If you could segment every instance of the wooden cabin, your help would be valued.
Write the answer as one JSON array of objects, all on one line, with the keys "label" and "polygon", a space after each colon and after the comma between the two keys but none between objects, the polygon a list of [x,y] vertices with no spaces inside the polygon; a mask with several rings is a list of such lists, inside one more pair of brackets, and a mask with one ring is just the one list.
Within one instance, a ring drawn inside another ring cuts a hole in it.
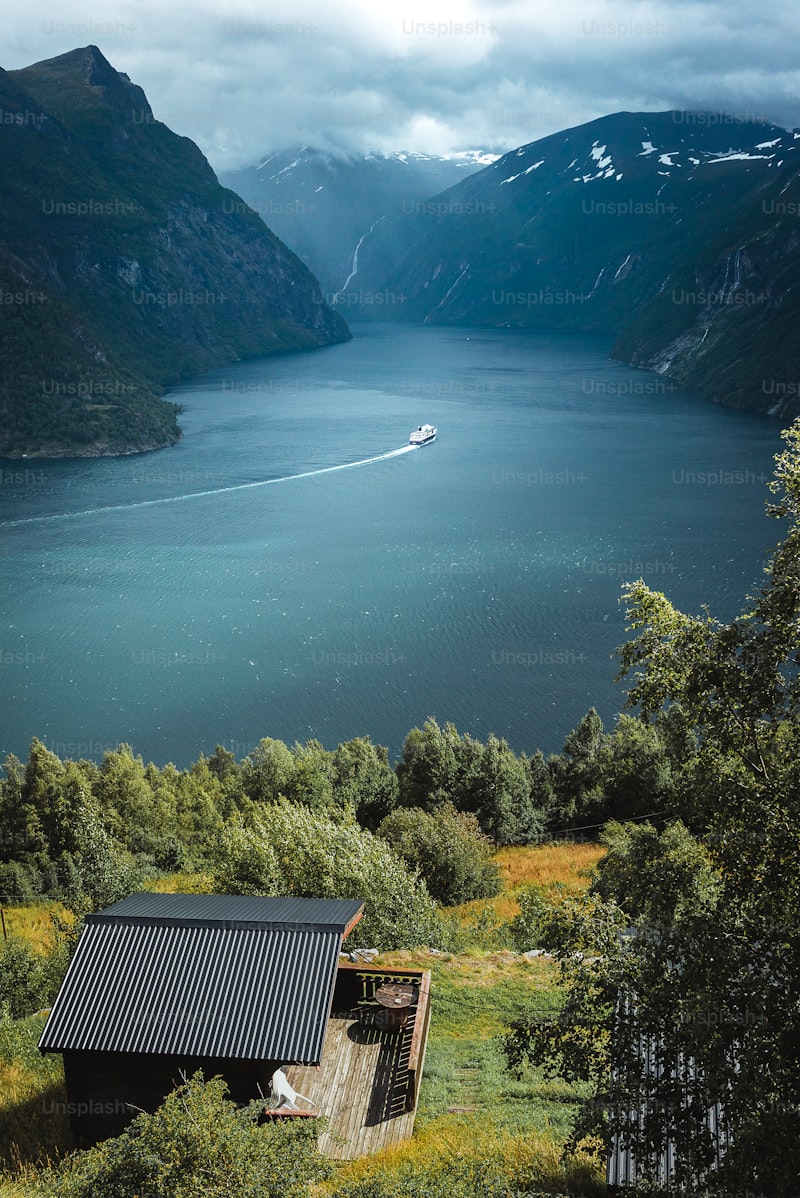
[{"label": "wooden cabin", "polygon": [[[324,1095],[324,1113],[334,1117],[351,1089],[367,1094],[405,1084],[403,1133],[410,1136],[424,1046],[419,1044],[422,1028],[427,1036],[427,988],[424,971],[413,971],[418,996],[408,1026],[400,1036],[368,1024],[382,973],[338,966],[342,942],[363,914],[360,900],[140,893],[87,917],[79,943],[39,1041],[40,1051],[63,1054],[71,1125],[76,1145],[85,1146],[119,1133],[139,1110],[153,1111],[182,1079],[201,1069],[207,1078],[219,1074],[226,1080],[234,1102],[268,1097],[274,1069],[308,1069],[313,1074],[302,1093],[310,1094],[327,1068],[338,1078],[333,1092]],[[351,1018],[359,1028],[346,1046],[365,1051],[343,1055],[345,1046],[330,1030],[332,1009],[336,1008],[336,1028]],[[401,1114],[384,1105],[387,1124]],[[374,1136],[358,1152],[382,1146]],[[370,1066],[384,1070],[367,1079]],[[391,1140],[397,1127],[383,1128]],[[394,1063],[386,1074],[387,1053]]]}]

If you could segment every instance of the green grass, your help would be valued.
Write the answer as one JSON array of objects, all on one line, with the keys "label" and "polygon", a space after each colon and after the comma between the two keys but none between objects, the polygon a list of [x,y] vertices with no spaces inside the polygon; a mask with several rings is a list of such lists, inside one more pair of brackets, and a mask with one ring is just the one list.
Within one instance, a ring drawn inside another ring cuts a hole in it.
[{"label": "green grass", "polygon": [[432,969],[432,1016],[416,1125],[417,1132],[449,1115],[481,1121],[489,1115],[498,1127],[512,1132],[534,1127],[563,1141],[583,1092],[565,1084],[546,1081],[539,1070],[529,1070],[521,1080],[515,1080],[506,1069],[500,1041],[509,1024],[528,1008],[545,1015],[558,1009],[557,968],[552,962],[540,959],[530,960],[506,950],[495,953],[466,953],[439,959],[407,953],[387,954],[379,959],[388,964],[414,964]]},{"label": "green grass", "polygon": [[62,1058],[56,1054],[40,1054],[37,1045],[46,1017],[38,1015],[22,1020],[0,1022],[0,1168],[8,1181],[10,1174],[30,1164],[43,1163],[56,1158],[71,1148]]}]

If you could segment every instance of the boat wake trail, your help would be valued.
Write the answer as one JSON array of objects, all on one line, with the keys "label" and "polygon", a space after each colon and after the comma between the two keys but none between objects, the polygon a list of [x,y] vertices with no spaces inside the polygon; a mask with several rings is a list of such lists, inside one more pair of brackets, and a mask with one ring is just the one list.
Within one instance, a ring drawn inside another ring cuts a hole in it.
[{"label": "boat wake trail", "polygon": [[8,528],[59,520],[66,520],[110,512],[152,507],[189,501],[201,498],[268,486],[363,466],[394,458],[414,451],[417,447],[410,443],[397,449],[365,459],[353,462],[306,471],[296,474],[201,491],[187,493],[180,495],[106,506],[73,512],[44,515],[0,522],[0,527]]}]

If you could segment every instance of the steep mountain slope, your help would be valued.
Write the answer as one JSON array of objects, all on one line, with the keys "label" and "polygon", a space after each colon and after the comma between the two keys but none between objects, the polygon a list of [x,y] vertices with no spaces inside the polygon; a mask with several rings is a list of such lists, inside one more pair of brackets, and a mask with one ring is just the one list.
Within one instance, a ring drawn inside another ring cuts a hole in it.
[{"label": "steep mountain slope", "polygon": [[380,219],[395,218],[420,209],[422,202],[494,160],[497,156],[475,151],[447,159],[423,154],[407,153],[337,156],[315,148],[305,147],[271,154],[259,165],[221,175],[223,184],[239,194],[315,273],[328,297],[342,289],[352,269],[359,242]]},{"label": "steep mountain slope", "polygon": [[729,215],[724,231],[710,239],[700,252],[678,264],[664,286],[634,322],[623,331],[612,350],[613,358],[662,372],[726,405],[764,410],[775,416],[792,417],[800,412],[800,164],[793,158],[758,183]]},{"label": "steep mountain slope", "polygon": [[[746,246],[750,236],[773,248],[762,259],[769,299],[749,306],[748,322],[753,338],[765,335],[778,346],[799,300],[790,263],[798,221],[795,204],[780,218],[769,212],[766,197],[779,194],[799,162],[800,137],[765,122],[711,119],[715,114],[669,112],[654,114],[619,113],[524,146],[438,196],[425,210],[380,224],[363,243],[350,289],[359,297],[383,292],[395,302],[347,309],[354,315],[413,319],[449,324],[592,330],[620,334],[615,353],[638,364],[656,364],[658,355],[692,323],[692,305],[672,294],[672,281],[699,273],[710,283],[733,249]],[[735,367],[719,374],[718,363],[693,373],[691,337],[682,358],[678,348],[665,355],[686,380],[705,387],[712,378],[715,398],[765,410],[772,406],[749,366],[734,396],[723,394]],[[741,260],[736,286],[758,284],[760,253]],[[728,321],[729,336],[710,340],[724,358],[736,357],[736,324]],[[775,352],[771,377],[798,379],[786,354]]]},{"label": "steep mountain slope", "polygon": [[343,319],[321,302],[315,278],[253,213],[235,211],[235,197],[221,187],[198,147],[155,120],[143,91],[113,69],[96,47],[89,46],[15,72],[0,71],[0,152],[4,164],[0,194],[0,295],[3,312],[3,369],[0,381],[0,454],[64,455],[127,452],[169,444],[179,436],[175,407],[159,398],[165,386],[187,375],[246,356],[329,344],[350,336]]}]

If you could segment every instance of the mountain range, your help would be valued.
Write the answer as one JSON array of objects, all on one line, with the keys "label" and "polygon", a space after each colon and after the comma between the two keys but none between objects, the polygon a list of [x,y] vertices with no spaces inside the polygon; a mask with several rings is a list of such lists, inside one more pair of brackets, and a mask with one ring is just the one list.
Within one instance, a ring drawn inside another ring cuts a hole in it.
[{"label": "mountain range", "polygon": [[327,345],[351,336],[342,316],[457,325],[603,332],[613,337],[612,358],[668,375],[719,402],[788,418],[800,413],[800,134],[760,120],[700,112],[616,113],[522,146],[498,158],[477,150],[447,159],[415,153],[339,155],[307,147],[267,155],[260,164],[222,177],[236,189],[223,187],[196,145],[156,120],[143,91],[110,65],[96,46],[88,46],[18,71],[0,71],[0,298],[3,366],[0,375],[0,456],[58,456],[131,452],[168,445],[180,436],[175,405],[161,398],[170,383],[247,356]]},{"label": "mountain range", "polygon": [[664,373],[720,402],[784,416],[800,412],[800,337],[797,333],[800,296],[800,134],[757,120],[741,120],[712,113],[671,111],[662,113],[617,113],[520,147],[409,212],[384,219],[362,238],[356,269],[341,300],[351,317],[401,319],[451,325],[599,331],[615,335],[612,357]]},{"label": "mountain range", "polygon": [[350,337],[345,321],[320,299],[319,284],[304,264],[234,195],[222,187],[197,145],[156,121],[143,91],[110,65],[96,46],[84,47],[21,70],[0,71],[0,295],[3,347],[0,381],[0,454],[56,456],[129,452],[167,445],[179,437],[176,406],[161,399],[164,389],[181,378],[248,356],[327,345]]},{"label": "mountain range", "polygon": [[239,194],[312,270],[319,280],[328,299],[347,288],[347,281],[357,266],[358,248],[363,237],[380,221],[402,215],[498,157],[485,151],[467,151],[449,158],[407,152],[340,155],[306,146],[268,154],[261,163],[219,176],[222,183]]}]

